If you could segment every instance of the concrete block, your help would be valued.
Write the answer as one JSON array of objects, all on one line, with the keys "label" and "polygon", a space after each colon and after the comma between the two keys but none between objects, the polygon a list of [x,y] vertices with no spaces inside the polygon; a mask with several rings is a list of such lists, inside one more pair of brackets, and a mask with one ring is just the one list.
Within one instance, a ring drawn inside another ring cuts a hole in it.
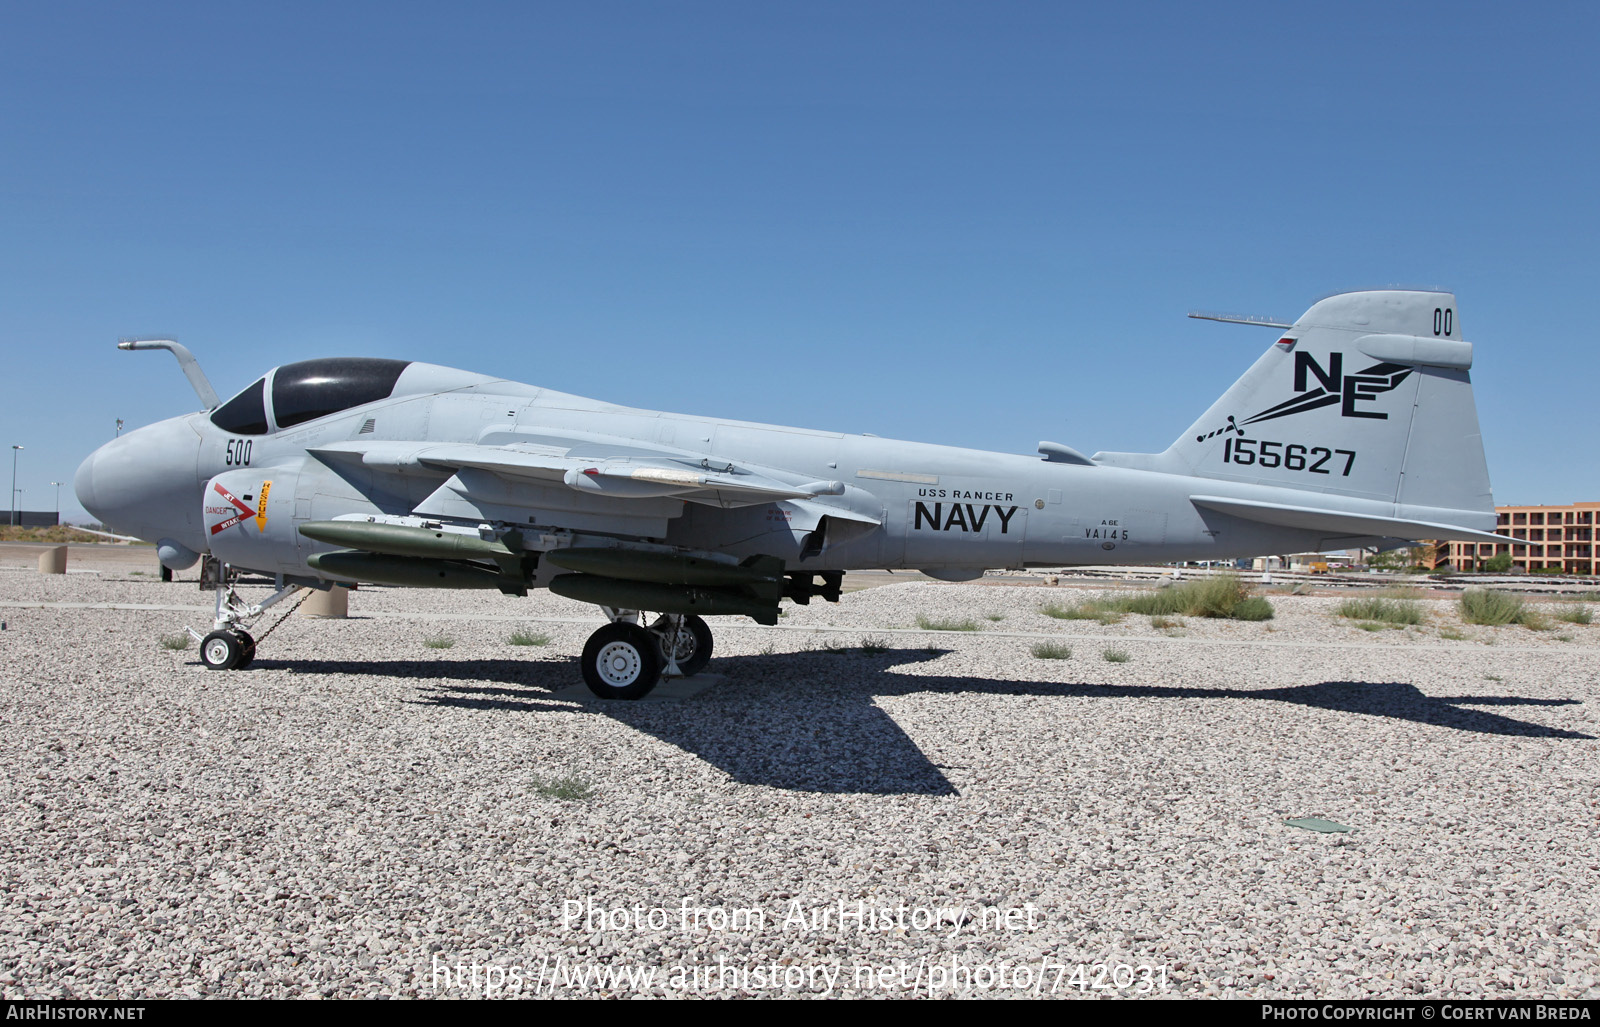
[{"label": "concrete block", "polygon": [[300,613],[308,617],[334,619],[348,617],[348,596],[351,589],[336,585],[325,591],[313,590],[300,608]]}]

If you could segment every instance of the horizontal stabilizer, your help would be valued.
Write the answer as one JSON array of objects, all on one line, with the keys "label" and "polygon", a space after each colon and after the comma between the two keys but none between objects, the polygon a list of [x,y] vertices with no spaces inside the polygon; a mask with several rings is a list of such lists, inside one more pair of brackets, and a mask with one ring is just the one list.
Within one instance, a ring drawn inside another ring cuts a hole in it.
[{"label": "horizontal stabilizer", "polygon": [[1263,524],[1355,536],[1397,538],[1412,540],[1453,540],[1526,545],[1525,541],[1495,534],[1447,524],[1211,496],[1198,495],[1189,497],[1194,505]]}]

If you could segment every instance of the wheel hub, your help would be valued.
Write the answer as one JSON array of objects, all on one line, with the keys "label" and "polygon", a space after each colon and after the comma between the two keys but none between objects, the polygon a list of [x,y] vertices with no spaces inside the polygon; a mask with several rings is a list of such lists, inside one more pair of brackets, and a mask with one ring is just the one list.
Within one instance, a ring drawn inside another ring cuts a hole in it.
[{"label": "wheel hub", "polygon": [[623,642],[612,642],[602,648],[596,661],[598,671],[608,684],[618,687],[626,686],[636,680],[641,672],[642,661],[638,652],[633,646]]}]

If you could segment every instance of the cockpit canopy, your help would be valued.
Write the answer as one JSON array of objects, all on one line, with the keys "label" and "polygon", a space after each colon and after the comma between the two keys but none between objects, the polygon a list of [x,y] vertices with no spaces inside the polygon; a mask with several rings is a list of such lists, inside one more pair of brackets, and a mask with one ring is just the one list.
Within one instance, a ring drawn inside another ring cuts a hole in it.
[{"label": "cockpit canopy", "polygon": [[262,377],[211,413],[211,422],[231,434],[250,435],[260,435],[269,432],[264,400],[266,379]]},{"label": "cockpit canopy", "polygon": [[[211,422],[229,433],[245,435],[259,435],[389,397],[409,361],[378,358],[323,358],[282,365],[240,392],[213,412]],[[266,404],[270,382],[271,420]]]}]

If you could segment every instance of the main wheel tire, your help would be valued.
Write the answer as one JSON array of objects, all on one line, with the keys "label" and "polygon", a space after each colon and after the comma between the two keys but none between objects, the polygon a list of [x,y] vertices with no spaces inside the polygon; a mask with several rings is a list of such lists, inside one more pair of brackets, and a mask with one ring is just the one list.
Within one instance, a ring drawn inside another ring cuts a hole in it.
[{"label": "main wheel tire", "polygon": [[239,631],[235,633],[240,641],[241,653],[233,669],[242,670],[248,667],[252,662],[256,654],[256,643],[254,639],[248,632]]},{"label": "main wheel tire", "polygon": [[243,649],[239,639],[232,631],[220,630],[207,634],[200,645],[200,655],[203,664],[210,670],[225,670],[232,669],[238,665]]},{"label": "main wheel tire", "polygon": [[663,662],[657,637],[638,624],[615,622],[602,627],[592,634],[585,646],[581,660],[584,681],[598,698],[633,700],[648,694],[659,680]]},{"label": "main wheel tire", "polygon": [[[706,667],[712,655],[713,639],[711,630],[705,621],[697,615],[688,615],[683,618],[682,630],[678,634],[675,654],[679,672],[686,677],[694,676]],[[664,615],[652,625],[652,631],[657,633],[664,651],[669,642],[670,621]]]}]

